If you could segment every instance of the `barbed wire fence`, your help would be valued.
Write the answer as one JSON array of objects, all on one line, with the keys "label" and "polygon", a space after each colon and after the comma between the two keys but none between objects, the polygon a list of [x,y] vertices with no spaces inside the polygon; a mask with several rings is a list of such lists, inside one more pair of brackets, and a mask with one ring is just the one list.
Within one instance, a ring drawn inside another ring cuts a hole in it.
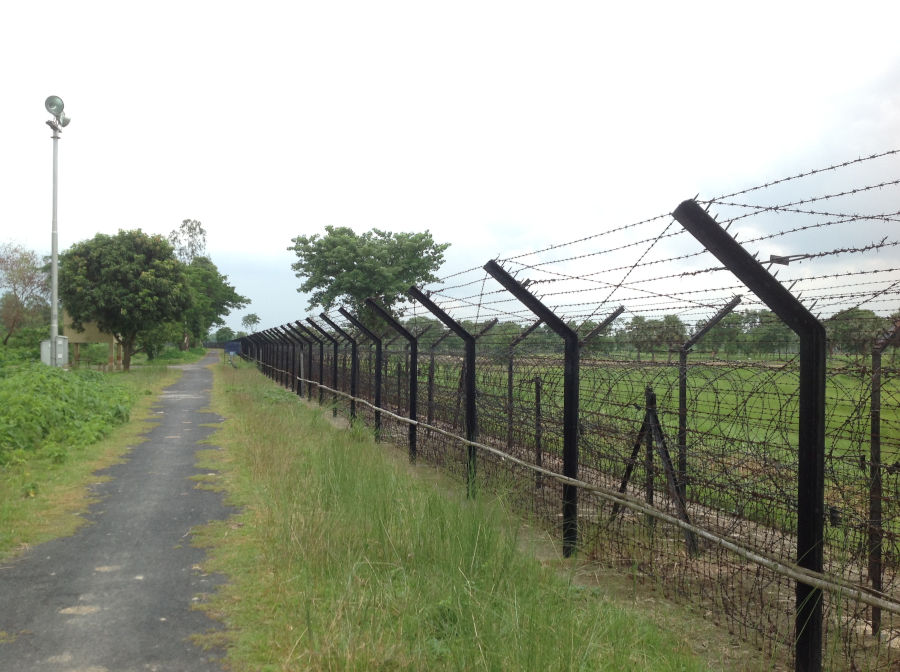
[{"label": "barbed wire fence", "polygon": [[245,354],[284,386],[374,426],[380,439],[408,445],[411,459],[439,465],[460,477],[473,497],[480,488],[503,488],[520,508],[559,530],[563,550],[639,574],[674,599],[696,604],[773,660],[793,658],[796,669],[893,669],[900,661],[900,548],[900,380],[896,357],[900,334],[899,149],[795,175],[713,198],[685,201],[675,211],[454,273],[427,287],[412,288],[402,321],[373,303],[365,316],[341,309],[245,337]]}]

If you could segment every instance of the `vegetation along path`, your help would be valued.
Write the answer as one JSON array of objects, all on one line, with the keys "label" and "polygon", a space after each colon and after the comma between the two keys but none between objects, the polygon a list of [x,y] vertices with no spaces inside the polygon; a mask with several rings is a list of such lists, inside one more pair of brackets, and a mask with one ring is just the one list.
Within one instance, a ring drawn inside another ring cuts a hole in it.
[{"label": "vegetation along path", "polygon": [[105,471],[112,479],[94,487],[99,500],[88,515],[90,523],[73,536],[35,546],[21,558],[0,564],[0,672],[54,672],[174,670],[210,671],[220,669],[214,660],[187,639],[213,626],[204,613],[191,607],[219,581],[198,570],[204,552],[191,546],[192,528],[229,514],[220,494],[195,487],[195,453],[220,419],[208,411],[212,374],[205,365],[216,359],[214,354],[199,363],[186,366],[180,381],[163,391],[154,416],[159,419],[124,462]]}]

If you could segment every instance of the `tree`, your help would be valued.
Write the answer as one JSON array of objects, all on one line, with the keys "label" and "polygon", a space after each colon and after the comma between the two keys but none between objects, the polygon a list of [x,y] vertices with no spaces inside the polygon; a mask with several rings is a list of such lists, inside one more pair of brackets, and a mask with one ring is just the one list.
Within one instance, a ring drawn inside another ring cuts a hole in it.
[{"label": "tree", "polygon": [[796,351],[798,340],[797,335],[779,319],[773,312],[766,310],[745,312],[744,316],[749,349],[759,353],[771,353],[786,354]]},{"label": "tree", "polygon": [[172,231],[167,238],[174,249],[176,257],[185,264],[190,264],[195,258],[206,255],[206,232],[203,228],[201,222],[197,220],[185,219],[178,229]]},{"label": "tree", "polygon": [[237,294],[234,287],[227,283],[227,276],[220,274],[216,266],[206,254],[206,232],[199,220],[184,219],[180,226],[169,234],[168,241],[173,246],[176,257],[186,266],[185,270],[191,295],[191,306],[186,313],[180,340],[180,348],[185,350],[190,347],[191,341],[197,342],[205,338],[212,326],[223,324],[223,317],[227,316],[232,308],[243,308],[250,300]]},{"label": "tree", "polygon": [[190,293],[182,264],[176,258],[172,247],[162,236],[145,234],[140,229],[129,231],[121,230],[114,236],[99,233],[92,239],[77,243],[59,256],[59,276],[60,296],[77,330],[86,322],[96,322],[102,331],[112,334],[123,347],[123,368],[128,371],[140,335],[165,323],[180,320],[190,305]]},{"label": "tree", "polygon": [[658,326],[657,339],[658,344],[664,346],[668,354],[668,359],[671,360],[672,352],[677,349],[687,340],[686,327],[680,318],[676,315],[665,315]]},{"label": "tree", "polygon": [[[733,311],[725,315],[702,339],[701,346],[710,350],[714,355],[720,352],[726,355],[731,355],[741,352],[749,354],[749,340],[746,336],[747,329],[755,323],[752,317],[749,321],[745,313]],[[706,323],[705,319],[697,324],[697,329],[702,328]]]},{"label": "tree", "polygon": [[220,274],[215,264],[207,256],[198,256],[193,258],[185,268],[185,274],[190,296],[190,305],[184,313],[183,322],[182,349],[189,347],[190,340],[199,341],[205,338],[211,327],[223,324],[223,318],[230,314],[231,309],[240,309],[249,303],[249,299],[238,294],[233,286],[229,284],[227,276]]},{"label": "tree", "polygon": [[644,316],[634,315],[625,328],[627,340],[637,352],[637,360],[640,361],[641,352],[646,352],[652,345],[653,340],[652,333],[652,328],[650,324]]},{"label": "tree", "polygon": [[8,344],[10,338],[17,329],[27,326],[37,326],[44,321],[44,314],[48,306],[49,286],[47,274],[43,269],[37,254],[33,251],[12,243],[0,244],[0,287],[6,290],[0,298],[0,319],[6,332],[3,341],[4,345]]},{"label": "tree", "polygon": [[233,330],[226,326],[223,326],[215,332],[215,341],[218,343],[223,343],[229,341],[234,340],[235,334]]},{"label": "tree", "polygon": [[241,321],[242,326],[249,332],[253,332],[255,327],[261,322],[260,318],[254,313],[249,313],[242,318]]},{"label": "tree", "polygon": [[871,350],[876,338],[885,331],[890,321],[867,309],[851,308],[840,312],[825,321],[826,331],[831,349],[837,349],[846,354],[868,354]]},{"label": "tree", "polygon": [[318,306],[327,311],[338,303],[346,303],[355,314],[361,314],[365,299],[372,296],[378,296],[386,308],[390,309],[400,302],[411,285],[433,282],[438,279],[432,274],[442,265],[444,252],[450,244],[436,244],[428,231],[420,233],[394,233],[373,229],[358,236],[351,228],[326,226],[325,235],[298,236],[291,241],[295,244],[288,249],[296,253],[298,261],[291,266],[297,277],[304,280],[297,291],[311,293],[308,306],[311,310]]}]

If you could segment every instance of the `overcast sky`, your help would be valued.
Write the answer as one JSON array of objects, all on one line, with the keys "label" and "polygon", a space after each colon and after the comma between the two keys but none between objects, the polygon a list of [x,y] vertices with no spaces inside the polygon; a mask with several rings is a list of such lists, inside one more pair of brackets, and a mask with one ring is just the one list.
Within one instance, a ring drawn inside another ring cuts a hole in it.
[{"label": "overcast sky", "polygon": [[432,232],[437,241],[452,243],[442,274],[664,212],[698,193],[707,197],[792,173],[900,147],[900,2],[615,3],[589,2],[190,2],[10,2],[0,6],[0,224],[3,238],[50,254],[52,144],[43,104],[49,94],[61,95],[72,120],[60,139],[59,249],[97,234],[135,228],[166,235],[188,217],[204,223],[211,258],[252,305],[227,319],[235,330],[246,312],[257,312],[266,328],[307,314],[292,271],[291,237],[323,231],[326,225]]}]

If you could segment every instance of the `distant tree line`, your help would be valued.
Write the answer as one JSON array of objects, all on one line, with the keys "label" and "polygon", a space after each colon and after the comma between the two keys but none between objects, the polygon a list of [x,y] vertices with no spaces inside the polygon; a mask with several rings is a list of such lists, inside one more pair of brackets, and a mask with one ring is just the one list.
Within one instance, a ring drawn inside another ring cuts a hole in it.
[{"label": "distant tree line", "polygon": [[[800,345],[797,337],[773,312],[765,310],[748,310],[729,313],[694,346],[693,351],[721,358],[748,357],[762,355],[781,357],[796,354]],[[619,318],[604,332],[590,339],[581,350],[585,356],[619,355],[654,361],[663,357],[667,362],[703,323],[688,325],[679,316],[671,314],[658,318],[636,315],[627,319]],[[853,308],[839,313],[824,321],[830,353],[834,355],[868,355],[877,337],[886,332],[900,315],[891,318],[878,316],[872,311]],[[531,326],[503,320],[491,328],[479,342],[479,353],[505,355],[513,342]],[[516,353],[562,353],[562,339],[542,324],[516,346]],[[446,329],[438,320],[421,315],[404,321],[406,327],[415,333],[422,333],[419,343],[420,350],[429,350]],[[451,336],[440,342],[438,351],[449,352],[460,348],[459,340]],[[581,324],[569,323],[581,335],[589,334],[598,323],[589,320]],[[462,320],[462,325],[471,333],[476,333],[483,326]],[[393,338],[393,332],[385,332],[385,338]]]}]

